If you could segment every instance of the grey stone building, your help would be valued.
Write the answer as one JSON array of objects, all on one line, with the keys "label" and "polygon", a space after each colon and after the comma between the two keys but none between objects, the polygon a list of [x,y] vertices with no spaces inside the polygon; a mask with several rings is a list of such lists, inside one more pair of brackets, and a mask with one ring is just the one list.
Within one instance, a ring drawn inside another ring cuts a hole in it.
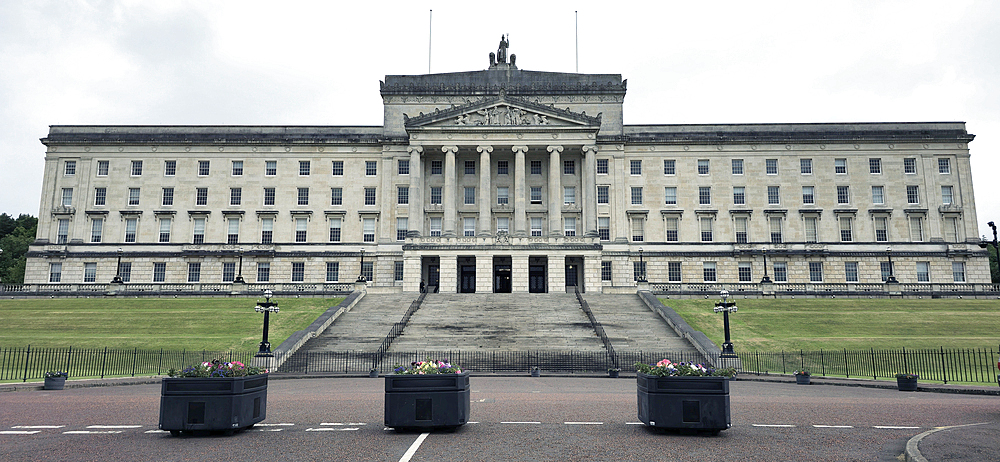
[{"label": "grey stone building", "polygon": [[622,113],[627,84],[620,75],[540,72],[517,69],[512,55],[481,71],[388,77],[379,85],[385,110],[383,126],[53,126],[42,142],[47,147],[38,236],[28,255],[27,284],[106,284],[117,276],[126,283],[170,286],[181,290],[194,284],[228,283],[240,276],[255,289],[276,284],[337,284],[365,277],[371,286],[416,292],[422,284],[446,292],[632,291],[643,278],[654,284],[755,284],[766,278],[776,284],[866,285],[894,278],[901,283],[986,283],[990,277],[985,251],[979,249],[968,143],[973,140],[962,122],[678,125],[625,125]]}]

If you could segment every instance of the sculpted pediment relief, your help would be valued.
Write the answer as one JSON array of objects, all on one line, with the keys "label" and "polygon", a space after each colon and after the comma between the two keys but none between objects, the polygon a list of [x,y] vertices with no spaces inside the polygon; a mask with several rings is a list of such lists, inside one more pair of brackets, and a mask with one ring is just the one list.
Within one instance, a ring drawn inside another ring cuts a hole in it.
[{"label": "sculpted pediment relief", "polygon": [[508,126],[512,127],[535,126],[557,126],[600,127],[601,113],[594,117],[582,112],[578,113],[565,109],[560,109],[552,105],[546,105],[514,97],[510,97],[501,92],[499,96],[488,97],[444,110],[437,109],[432,113],[426,114],[422,113],[414,117],[404,114],[404,123],[407,128],[440,127],[474,127],[479,126],[488,127]]}]

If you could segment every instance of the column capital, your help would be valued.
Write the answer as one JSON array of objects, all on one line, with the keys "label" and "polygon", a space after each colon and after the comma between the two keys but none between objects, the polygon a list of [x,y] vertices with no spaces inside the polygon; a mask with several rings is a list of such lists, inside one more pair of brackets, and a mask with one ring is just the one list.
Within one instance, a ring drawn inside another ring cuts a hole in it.
[{"label": "column capital", "polygon": [[516,145],[511,147],[512,152],[518,153],[518,152],[522,153],[526,153],[528,149],[528,146],[524,145]]},{"label": "column capital", "polygon": [[598,151],[598,146],[594,145],[583,145],[581,149],[585,154],[590,153],[594,153],[595,155]]},{"label": "column capital", "polygon": [[423,151],[423,146],[407,146],[407,152],[411,154],[415,152],[420,155]]},{"label": "column capital", "polygon": [[547,151],[551,153],[555,152],[556,153],[560,153],[563,151],[564,147],[561,145],[551,145],[547,147]]},{"label": "column capital", "polygon": [[477,147],[477,151],[481,153],[485,152],[490,154],[493,150],[493,146],[489,145],[481,145]]},{"label": "column capital", "polygon": [[449,152],[453,153],[457,153],[459,147],[455,146],[442,146],[441,148],[442,152],[449,153]]}]

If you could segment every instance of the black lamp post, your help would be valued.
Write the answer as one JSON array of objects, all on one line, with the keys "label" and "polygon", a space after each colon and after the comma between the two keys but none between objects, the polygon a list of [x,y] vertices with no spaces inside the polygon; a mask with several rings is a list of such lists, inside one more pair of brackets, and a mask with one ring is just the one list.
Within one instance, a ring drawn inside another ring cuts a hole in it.
[{"label": "black lamp post", "polygon": [[761,278],[761,283],[770,283],[772,282],[768,275],[767,268],[767,259],[766,261],[767,248],[765,245],[762,249],[763,260],[764,274],[762,280]]},{"label": "black lamp post", "polygon": [[639,269],[639,274],[637,280],[639,282],[647,282],[646,273],[646,269],[644,264],[643,255],[643,250],[640,246],[639,251],[640,262]]},{"label": "black lamp post", "polygon": [[276,302],[270,302],[270,299],[273,294],[271,290],[264,290],[265,302],[259,302],[255,308],[255,311],[259,313],[264,313],[263,331],[262,340],[259,347],[259,350],[256,356],[272,356],[268,339],[269,315],[272,312],[276,313],[279,312],[279,308]]},{"label": "black lamp post", "polygon": [[110,283],[115,284],[122,284],[123,282],[121,275],[121,261],[123,253],[123,249],[118,247],[117,252],[117,259],[116,274]]},{"label": "black lamp post", "polygon": [[361,248],[360,253],[361,254],[360,261],[360,265],[359,274],[358,278],[356,282],[366,282],[366,278],[365,278],[363,269],[364,265],[364,254],[365,250]]},{"label": "black lamp post", "polygon": [[736,302],[728,302],[729,293],[727,290],[723,290],[719,293],[722,298],[722,302],[716,302],[714,310],[717,313],[722,312],[724,316],[724,320],[725,342],[722,348],[721,357],[736,357],[730,337],[729,312],[733,313],[737,312]]},{"label": "black lamp post", "polygon": [[889,274],[885,282],[888,283],[898,283],[897,279],[894,276],[893,265],[891,259],[891,247],[887,246],[886,251],[887,256],[888,260]]},{"label": "black lamp post", "polygon": [[242,265],[244,250],[242,247],[239,250],[239,259],[238,274],[233,282],[236,283],[246,283],[242,277]]}]

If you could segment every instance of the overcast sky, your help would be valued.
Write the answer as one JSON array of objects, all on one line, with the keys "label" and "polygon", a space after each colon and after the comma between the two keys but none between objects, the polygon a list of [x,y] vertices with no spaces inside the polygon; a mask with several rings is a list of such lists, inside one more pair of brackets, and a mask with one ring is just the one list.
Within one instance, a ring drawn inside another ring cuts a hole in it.
[{"label": "overcast sky", "polygon": [[379,81],[387,74],[427,74],[429,11],[433,8],[432,73],[483,70],[502,33],[510,33],[510,48],[522,70],[575,72],[574,11],[579,11],[579,73],[617,73],[629,80],[624,111],[625,124],[964,121],[976,140],[970,143],[980,234],[991,233],[984,223],[1000,219],[1000,48],[1000,2],[970,1],[746,2],[669,2],[371,1],[348,6],[332,1],[167,1],[1,0],[0,9],[0,212],[38,214],[45,147],[38,142],[51,124],[93,124],[382,125]]}]

